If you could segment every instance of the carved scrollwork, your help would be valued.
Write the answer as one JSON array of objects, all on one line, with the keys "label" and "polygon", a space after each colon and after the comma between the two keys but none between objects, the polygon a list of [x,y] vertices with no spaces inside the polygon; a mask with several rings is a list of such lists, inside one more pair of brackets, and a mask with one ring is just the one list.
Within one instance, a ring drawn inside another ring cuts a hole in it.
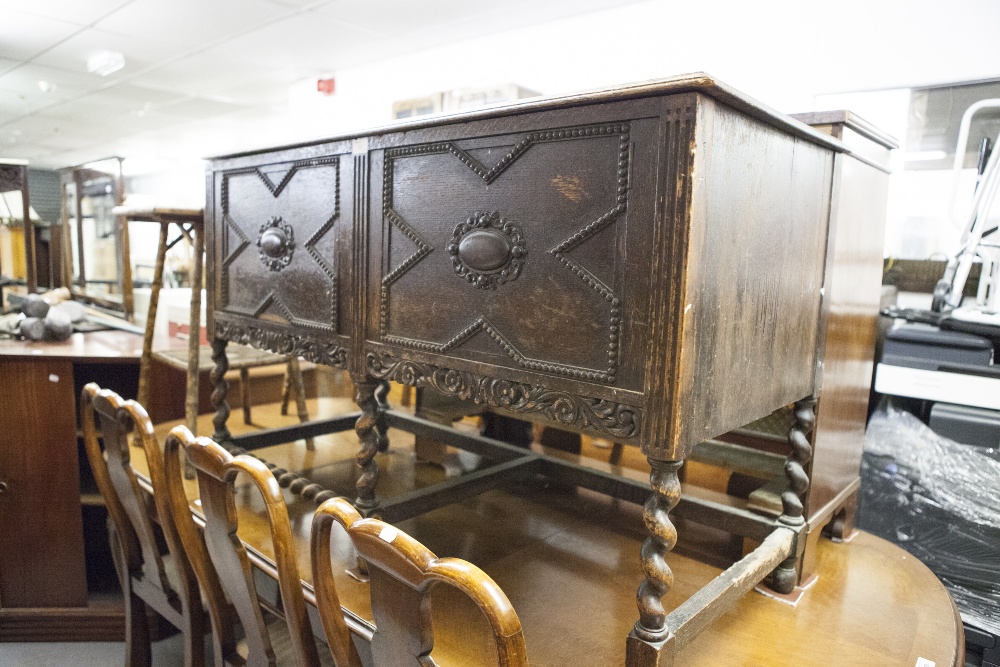
[{"label": "carved scrollwork", "polygon": [[261,226],[256,244],[259,249],[260,259],[269,270],[277,272],[283,269],[290,264],[294,250],[294,229],[279,216],[273,216]]},{"label": "carved scrollwork", "polygon": [[527,251],[521,228],[501,217],[498,211],[488,212],[476,212],[454,228],[452,240],[447,247],[456,274],[481,289],[495,290],[497,286],[516,279],[520,274]]},{"label": "carved scrollwork", "polygon": [[219,338],[280,354],[300,357],[314,363],[345,369],[347,358],[347,349],[333,342],[321,341],[304,335],[283,333],[235,324],[230,322],[218,322],[216,326],[216,334]]},{"label": "carved scrollwork", "polygon": [[478,376],[471,373],[395,358],[389,353],[367,353],[367,367],[370,375],[379,379],[390,380],[413,386],[430,386],[449,396],[514,412],[540,414],[557,423],[619,439],[629,438],[638,435],[641,421],[641,409],[602,399],[583,397],[518,382]]}]

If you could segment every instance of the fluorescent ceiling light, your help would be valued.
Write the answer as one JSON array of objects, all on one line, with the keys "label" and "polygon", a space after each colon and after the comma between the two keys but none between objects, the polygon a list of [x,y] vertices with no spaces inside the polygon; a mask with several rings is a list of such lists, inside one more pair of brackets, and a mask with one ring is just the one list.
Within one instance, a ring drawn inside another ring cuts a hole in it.
[{"label": "fluorescent ceiling light", "polygon": [[125,60],[124,56],[121,52],[109,51],[103,51],[88,58],[87,63],[88,72],[103,76],[107,76],[121,69],[125,66]]}]

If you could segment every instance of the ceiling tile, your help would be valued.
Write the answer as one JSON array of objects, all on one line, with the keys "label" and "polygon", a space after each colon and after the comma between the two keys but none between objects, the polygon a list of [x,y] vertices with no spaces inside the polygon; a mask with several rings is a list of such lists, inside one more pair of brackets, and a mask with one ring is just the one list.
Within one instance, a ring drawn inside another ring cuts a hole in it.
[{"label": "ceiling tile", "polygon": [[159,41],[137,34],[127,36],[87,27],[36,58],[35,62],[41,64],[73,71],[87,73],[87,58],[103,51],[114,51],[123,53],[125,57],[125,67],[105,78],[95,74],[90,74],[96,81],[107,82],[129,77],[144,69],[162,61],[176,57],[178,50],[166,41]]},{"label": "ceiling tile", "polygon": [[38,96],[27,91],[22,92],[14,91],[9,91],[0,89],[0,114],[5,114],[17,118],[40,110],[54,103],[52,100],[47,98],[42,98],[39,90]]},{"label": "ceiling tile", "polygon": [[[42,106],[77,96],[89,90],[96,89],[102,82],[91,75],[38,65],[33,63],[28,63],[0,76],[0,90],[15,92]],[[43,89],[39,84],[44,83],[47,87]]]},{"label": "ceiling tile", "polygon": [[41,17],[10,9],[3,9],[3,19],[0,23],[0,56],[7,59],[28,60],[48,49],[80,30],[79,26],[64,21]]},{"label": "ceiling tile", "polygon": [[14,9],[38,16],[73,23],[80,26],[88,26],[120,7],[129,4],[130,0],[33,0],[29,3],[22,0],[0,0],[0,9],[6,13],[9,9]]},{"label": "ceiling tile", "polygon": [[21,65],[22,61],[0,57],[0,74],[3,74]]},{"label": "ceiling tile", "polygon": [[162,128],[188,121],[185,117],[148,109],[131,109],[113,101],[108,100],[100,95],[88,95],[67,102],[46,110],[42,116],[63,121],[78,121],[83,123],[87,133],[113,137],[124,134]]},{"label": "ceiling tile", "polygon": [[261,77],[262,70],[223,56],[214,50],[208,50],[143,72],[131,81],[137,85],[192,95],[200,94],[213,95],[221,88],[232,88]]},{"label": "ceiling tile", "polygon": [[149,110],[180,99],[186,99],[187,95],[179,94],[175,92],[146,87],[131,82],[127,83],[120,83],[100,90],[99,94],[100,100],[130,111],[138,111]]},{"label": "ceiling tile", "polygon": [[[374,34],[389,36],[397,36],[421,30],[444,22],[450,22],[472,17],[487,11],[492,3],[472,2],[468,0],[424,0],[420,2],[409,0],[383,0],[376,3],[369,0],[337,0],[317,9],[317,12]],[[470,35],[456,35],[455,40],[468,38]]]},{"label": "ceiling tile", "polygon": [[305,77],[305,74],[297,70],[281,70],[273,72],[268,72],[234,85],[231,81],[226,85],[213,89],[212,93],[214,97],[242,104],[256,106],[274,106],[287,105],[289,98],[289,88],[293,82]]},{"label": "ceiling tile", "polygon": [[219,57],[225,60],[266,70],[297,67],[329,71],[362,60],[371,60],[379,45],[369,32],[360,30],[339,22],[324,14],[311,12],[307,15],[295,20],[279,21],[210,49],[204,54]]},{"label": "ceiling tile", "polygon": [[170,35],[170,41],[179,52],[207,45],[229,36],[237,35],[251,28],[293,13],[293,9],[262,0],[172,0],[168,3],[161,0],[135,0],[101,21],[95,27],[124,35],[133,35],[154,30],[158,34]]},{"label": "ceiling tile", "polygon": [[219,101],[203,98],[195,97],[181,100],[158,108],[158,110],[169,114],[191,118],[206,118],[231,113],[245,109],[245,105]]},{"label": "ceiling tile", "polygon": [[330,3],[335,0],[267,0],[275,5],[299,8],[316,8]]}]

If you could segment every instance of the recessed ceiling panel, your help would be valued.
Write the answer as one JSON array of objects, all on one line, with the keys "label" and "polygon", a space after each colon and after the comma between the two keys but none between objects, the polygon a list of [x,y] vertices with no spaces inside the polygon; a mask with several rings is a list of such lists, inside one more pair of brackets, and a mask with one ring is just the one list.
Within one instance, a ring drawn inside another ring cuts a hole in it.
[{"label": "recessed ceiling panel", "polygon": [[100,97],[110,104],[120,105],[127,109],[139,111],[155,107],[159,107],[179,99],[186,99],[187,95],[181,95],[175,92],[156,89],[130,83],[120,83],[101,90]]},{"label": "recessed ceiling panel", "polygon": [[125,60],[124,68],[105,77],[95,74],[91,74],[96,80],[106,82],[128,77],[154,64],[177,56],[177,49],[167,41],[159,41],[144,34],[140,31],[133,35],[127,36],[90,28],[86,28],[34,59],[36,63],[73,71],[87,73],[87,59],[103,51],[112,51],[124,54]]},{"label": "recessed ceiling panel", "polygon": [[126,6],[106,17],[94,27],[123,35],[148,34],[161,34],[170,35],[170,41],[179,53],[236,35],[294,12],[294,10],[265,0],[215,0],[208,2],[201,0],[134,0]]},{"label": "recessed ceiling panel", "polygon": [[9,59],[28,60],[80,30],[79,26],[64,21],[41,17],[7,8],[3,8],[0,23],[0,56]]},{"label": "recessed ceiling panel", "polygon": [[40,110],[54,103],[52,100],[42,99],[38,96],[28,94],[23,92],[11,91],[0,89],[0,114],[5,114],[17,118]]},{"label": "recessed ceiling panel", "polygon": [[136,77],[132,82],[140,86],[144,86],[191,95],[199,94],[213,95],[219,90],[243,85],[261,76],[260,68],[249,67],[244,63],[222,56],[214,49],[192,55],[149,70]]},{"label": "recessed ceiling panel", "polygon": [[43,103],[47,100],[55,101],[77,96],[84,92],[98,88],[104,82],[88,74],[44,66],[33,63],[28,63],[0,75],[0,89],[17,92]]},{"label": "recessed ceiling panel", "polygon": [[158,110],[173,115],[188,118],[206,118],[231,113],[245,109],[245,105],[224,102],[203,98],[194,97],[180,100],[174,103],[159,107]]},{"label": "recessed ceiling panel", "polygon": [[207,54],[221,56],[225,61],[242,63],[246,68],[276,69],[296,67],[303,68],[314,68],[320,71],[333,70],[363,60],[372,60],[378,57],[379,45],[370,32],[357,29],[318,12],[302,14],[294,20],[282,20],[227,42],[210,50]]},{"label": "recessed ceiling panel", "polygon": [[28,3],[21,0],[0,0],[0,10],[6,13],[10,9],[14,9],[38,16],[73,23],[79,26],[89,26],[118,8],[128,4],[132,0],[32,0]]},{"label": "recessed ceiling panel", "polygon": [[[438,25],[452,23],[492,12],[493,3],[471,2],[467,0],[425,0],[419,3],[408,0],[385,0],[377,3],[366,0],[338,0],[315,10],[337,20],[379,35],[396,37],[421,31]],[[465,39],[469,35],[457,35],[455,39]]]}]

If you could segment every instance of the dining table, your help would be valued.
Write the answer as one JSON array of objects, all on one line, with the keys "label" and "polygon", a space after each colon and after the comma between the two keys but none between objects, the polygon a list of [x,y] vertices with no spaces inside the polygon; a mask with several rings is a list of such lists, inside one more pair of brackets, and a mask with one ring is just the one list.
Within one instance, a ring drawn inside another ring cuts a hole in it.
[{"label": "dining table", "polygon": [[[545,667],[622,665],[626,648],[622,639],[633,623],[634,595],[629,592],[644,574],[633,556],[645,538],[641,506],[569,485],[539,479],[519,481],[396,523],[438,555],[464,558],[484,569],[508,595],[523,625],[530,664]],[[899,547],[860,530],[841,542],[822,540],[817,547],[817,575],[794,603],[761,589],[747,595],[679,652],[676,664],[691,667],[727,665],[771,667],[821,665],[942,667],[965,664],[962,620],[944,587],[925,565]],[[432,594],[435,641],[432,656],[441,667],[495,664],[495,649],[482,613],[456,591],[440,585]],[[677,608],[740,556],[743,545],[729,533],[680,521],[680,542],[668,557],[678,581],[664,601],[668,611]],[[253,456],[313,479],[349,497],[355,481],[356,433],[347,430],[319,436],[312,450],[302,439],[252,451]],[[379,494],[388,499],[489,464],[466,452],[451,450],[442,466],[417,459],[412,434],[391,432],[391,449],[380,456]],[[236,497],[241,538],[253,562],[262,606],[280,610],[273,554],[263,502],[248,482],[237,481]],[[345,531],[333,531],[336,582],[340,600],[363,659],[374,628],[368,585],[358,576],[356,556]],[[315,504],[286,491],[300,577],[317,637],[322,640],[309,559],[310,526]],[[256,425],[233,424],[234,434],[298,424],[297,416],[282,416],[276,404],[255,407]],[[347,397],[309,399],[310,414],[320,418],[348,414],[355,406]],[[624,457],[617,466],[581,455],[579,462],[621,475],[642,478],[641,462]],[[196,480],[185,480],[193,514],[201,522]],[[139,454],[131,459],[143,479],[145,460]],[[156,426],[161,439],[179,421]]]}]

